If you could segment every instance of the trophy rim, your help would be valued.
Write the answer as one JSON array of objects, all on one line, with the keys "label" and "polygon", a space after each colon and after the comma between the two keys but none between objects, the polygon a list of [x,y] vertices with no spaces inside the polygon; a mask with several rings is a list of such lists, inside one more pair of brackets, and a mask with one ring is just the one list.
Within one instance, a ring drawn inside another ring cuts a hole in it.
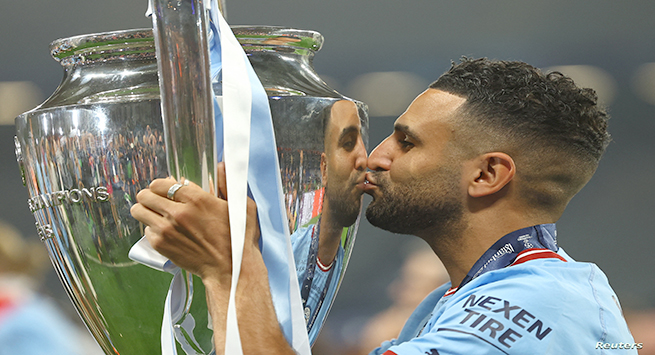
[{"label": "trophy rim", "polygon": [[63,66],[71,66],[82,62],[86,63],[98,61],[105,61],[114,57],[148,59],[155,58],[155,47],[152,30],[148,28],[123,30],[85,34],[58,39],[50,43],[50,55]]},{"label": "trophy rim", "polygon": [[[104,61],[117,56],[123,59],[131,57],[142,59],[149,59],[154,58],[156,53],[153,35],[151,28],[138,28],[77,35],[57,39],[51,42],[49,47],[51,56],[62,65],[66,67],[81,63],[87,63],[99,60]],[[325,39],[319,32],[312,30],[303,30],[280,26],[244,25],[236,25],[231,27],[245,51],[269,51],[273,52],[290,51],[300,54],[313,54],[321,49]]]},{"label": "trophy rim", "polygon": [[[294,49],[298,51],[308,51],[312,53],[319,51],[324,43],[324,38],[318,31],[297,29],[288,27],[278,26],[239,25],[230,26],[239,41],[246,51],[263,50],[279,51],[280,48],[285,48]],[[290,39],[298,41],[288,41],[273,43],[265,43],[273,37],[279,39]]]}]

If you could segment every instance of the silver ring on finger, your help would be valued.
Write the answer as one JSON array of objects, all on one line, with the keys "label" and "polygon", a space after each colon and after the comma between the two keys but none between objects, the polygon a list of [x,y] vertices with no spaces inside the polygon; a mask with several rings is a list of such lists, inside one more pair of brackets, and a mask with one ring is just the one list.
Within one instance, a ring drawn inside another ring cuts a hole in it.
[{"label": "silver ring on finger", "polygon": [[184,184],[176,183],[170,187],[167,193],[167,198],[170,200],[175,201],[174,197],[176,192],[182,187],[185,186]]}]

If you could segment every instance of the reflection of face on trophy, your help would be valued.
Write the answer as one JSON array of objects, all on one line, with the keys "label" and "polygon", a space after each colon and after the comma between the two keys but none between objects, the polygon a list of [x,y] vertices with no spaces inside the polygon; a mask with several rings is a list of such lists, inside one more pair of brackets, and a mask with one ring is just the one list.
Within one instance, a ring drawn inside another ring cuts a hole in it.
[{"label": "reflection of face on trophy", "polygon": [[[158,58],[181,59],[173,53],[158,55],[152,30],[129,30],[79,36],[57,40],[51,46],[51,54],[65,68],[63,81],[55,93],[36,109],[26,112],[17,118],[16,155],[23,180],[30,194],[28,205],[35,218],[37,230],[72,301],[105,353],[148,354],[159,351],[166,290],[171,284],[170,275],[146,267],[128,258],[128,252],[144,235],[144,225],[129,215],[138,191],[148,187],[152,180],[171,175],[212,186],[214,129],[196,129],[200,122],[197,117],[214,117],[207,114],[178,114],[171,117],[191,117],[192,121],[169,129],[162,121],[163,100],[159,80],[170,84],[167,88],[198,90],[196,73],[208,71],[197,69],[199,50],[187,50],[191,44],[206,41],[180,41],[173,35],[171,48],[186,51],[190,58],[180,73],[166,74],[182,81],[164,80],[157,66]],[[308,328],[315,338],[333,301],[341,274],[345,269],[354,240],[362,193],[354,184],[363,184],[364,177],[367,116],[365,104],[347,100],[326,85],[314,72],[311,60],[324,41],[317,32],[280,28],[248,26],[234,29],[267,93],[279,155],[290,233],[296,236],[321,222],[321,245],[325,235],[335,235],[333,248],[319,248],[333,251],[325,260],[337,260],[332,283],[328,282],[327,293],[316,306],[320,313]],[[193,300],[175,332],[177,347],[186,346],[186,335],[192,335],[198,343],[198,353],[211,353],[213,332],[208,327],[206,299],[202,285],[193,285]],[[185,102],[166,106],[166,109],[196,109],[188,100],[201,95],[167,95]],[[165,143],[165,132],[175,137],[176,145]],[[191,2],[182,2],[185,12],[193,13]],[[338,139],[349,126],[355,127],[345,135],[350,141]],[[301,245],[302,254],[308,255],[309,242]],[[185,285],[198,281],[196,276],[186,278]],[[321,121],[321,116],[332,114],[333,119]],[[274,286],[284,293],[285,283]],[[278,249],[261,247],[271,254]],[[182,27],[158,26],[162,30]],[[272,236],[265,243],[276,243]],[[329,122],[329,132],[322,131]],[[177,340],[183,330],[187,334]],[[269,260],[283,260],[276,256]]]},{"label": "reflection of face on trophy", "polygon": [[322,183],[325,189],[319,239],[319,259],[328,261],[333,259],[340,241],[343,229],[354,224],[360,212],[365,176],[367,155],[361,132],[362,127],[357,105],[353,101],[341,100],[333,104],[324,124],[325,131],[324,142],[324,151],[321,155],[321,175]]}]

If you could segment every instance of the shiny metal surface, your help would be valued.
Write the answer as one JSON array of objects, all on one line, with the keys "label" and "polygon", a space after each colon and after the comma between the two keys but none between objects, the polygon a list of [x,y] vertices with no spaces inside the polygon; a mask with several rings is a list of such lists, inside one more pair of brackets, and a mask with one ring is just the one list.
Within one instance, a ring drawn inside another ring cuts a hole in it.
[{"label": "shiny metal surface", "polygon": [[128,214],[137,192],[148,185],[151,179],[167,176],[161,123],[153,119],[153,113],[159,113],[159,99],[139,101],[123,101],[120,105],[86,104],[42,109],[24,114],[17,119],[18,140],[22,148],[28,189],[31,197],[28,204],[35,217],[37,229],[48,250],[52,262],[68,294],[90,331],[107,354],[159,353],[159,329],[163,312],[164,299],[171,275],[155,271],[131,261],[127,256],[128,249],[142,236],[143,228]]},{"label": "shiny metal surface", "polygon": [[[214,135],[214,107],[211,86],[209,52],[208,48],[206,11],[200,0],[183,1],[173,0],[150,0],[152,8],[153,35],[156,52],[165,147],[169,174],[179,181],[191,181],[199,185],[206,191],[214,193],[216,186],[216,145]],[[184,285],[182,314],[172,319],[175,338],[186,354],[208,354],[213,351],[212,333],[208,323],[197,324],[198,314],[205,323],[208,311],[204,286],[201,279],[184,270]]]},{"label": "shiny metal surface", "polygon": [[[21,151],[30,198],[28,202],[36,220],[38,230],[48,249],[53,265],[78,312],[106,354],[161,354],[159,338],[165,297],[172,276],[135,263],[127,257],[128,250],[143,236],[143,226],[131,217],[129,209],[135,202],[136,194],[154,179],[168,176],[154,43],[151,30],[136,30],[80,36],[53,42],[51,52],[64,68],[64,78],[55,93],[37,108],[16,118],[18,145]],[[211,331],[207,329],[208,320],[206,307],[193,313],[198,333],[193,335],[204,349],[211,349]],[[194,302],[199,308],[204,301],[204,294],[199,302]],[[197,281],[196,290],[203,288]]]},{"label": "shiny metal surface", "polygon": [[[78,312],[106,354],[160,354],[159,341],[164,299],[172,276],[135,263],[126,256],[130,247],[142,237],[143,227],[128,213],[137,193],[156,178],[168,176],[154,45],[151,30],[131,30],[73,37],[52,42],[51,52],[64,68],[64,78],[56,92],[41,105],[17,117],[17,156],[23,169],[30,198],[28,204],[35,217],[37,229],[49,252],[53,265]],[[235,33],[244,46],[268,93],[273,116],[290,228],[296,239],[310,226],[321,224],[321,230],[340,230],[338,242],[344,256],[333,270],[338,270],[331,294],[320,307],[327,312],[345,270],[355,237],[362,194],[349,186],[350,197],[339,196],[338,191],[345,190],[331,187],[351,183],[337,178],[336,173],[329,177],[326,170],[337,172],[336,166],[325,169],[330,153],[326,154],[326,127],[335,122],[336,107],[346,106],[350,119],[354,113],[359,128],[355,138],[366,143],[368,118],[363,104],[349,100],[328,87],[313,71],[311,61],[323,38],[316,32],[264,27],[236,27]],[[187,353],[207,354],[212,347],[205,303],[195,296],[191,310],[194,336],[200,347]],[[355,218],[327,218],[327,205],[338,205],[325,199],[329,195],[353,208],[342,208]],[[358,168],[345,166],[342,170],[348,176],[359,176]],[[320,318],[309,331],[317,332],[324,320]],[[203,287],[196,279],[193,284],[196,294]],[[331,220],[332,228],[324,227]]]},{"label": "shiny metal surface", "polygon": [[365,104],[347,98],[330,88],[315,72],[312,61],[315,54],[323,44],[323,37],[319,32],[268,26],[232,26],[233,31],[247,53],[251,63],[268,94],[273,119],[292,242],[301,292],[303,285],[307,286],[305,275],[309,272],[308,265],[298,261],[308,257],[304,246],[311,243],[301,240],[310,237],[312,227],[319,231],[318,257],[327,265],[333,259],[336,264],[332,266],[333,277],[326,290],[317,282],[312,283],[310,293],[326,292],[329,299],[314,305],[311,295],[306,306],[312,309],[318,306],[321,311],[317,322],[308,321],[309,342],[314,342],[331,306],[347,266],[354,242],[360,216],[362,191],[355,186],[358,182],[363,184],[368,140],[368,112]]},{"label": "shiny metal surface", "polygon": [[153,34],[157,55],[165,142],[170,174],[177,179],[185,178],[201,186],[207,191],[214,190],[216,167],[216,149],[214,141],[214,119],[207,37],[206,15],[200,0],[185,1],[169,0],[151,0],[153,5]]}]

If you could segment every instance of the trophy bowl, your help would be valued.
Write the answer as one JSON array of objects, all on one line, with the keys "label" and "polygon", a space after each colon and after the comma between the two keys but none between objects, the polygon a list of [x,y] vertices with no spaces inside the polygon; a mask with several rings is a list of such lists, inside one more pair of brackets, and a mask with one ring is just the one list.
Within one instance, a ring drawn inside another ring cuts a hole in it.
[{"label": "trophy bowl", "polygon": [[[151,29],[140,29],[84,35],[58,40],[51,44],[51,54],[64,67],[64,78],[56,90],[41,106],[16,117],[16,155],[29,196],[28,205],[35,218],[37,230],[63,286],[87,327],[106,354],[160,354],[160,331],[165,297],[172,275],[150,269],[129,259],[128,251],[143,235],[144,226],[132,218],[129,212],[137,193],[154,179],[169,176],[161,115],[157,62]],[[314,53],[320,49],[323,39],[318,32],[263,26],[233,28],[268,94],[274,126],[289,225],[310,339],[314,341],[326,317],[346,268],[355,238],[361,207],[361,192],[353,186],[364,179],[368,122],[366,106],[329,88],[314,71],[312,64]],[[189,354],[210,354],[214,348],[202,282],[194,275],[189,283],[190,300],[186,307],[189,316],[175,329],[191,346],[178,345],[179,351]],[[220,76],[214,79],[215,90],[220,91]]]}]

